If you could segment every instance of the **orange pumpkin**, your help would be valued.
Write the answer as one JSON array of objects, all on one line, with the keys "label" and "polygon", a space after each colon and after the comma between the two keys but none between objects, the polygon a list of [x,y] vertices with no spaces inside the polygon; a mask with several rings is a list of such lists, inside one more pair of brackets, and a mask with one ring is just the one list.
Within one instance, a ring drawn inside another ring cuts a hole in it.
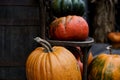
[{"label": "orange pumpkin", "polygon": [[86,21],[83,17],[77,16],[73,15],[75,16],[68,15],[70,16],[62,17],[58,18],[53,21],[50,25],[50,32],[49,30],[50,34],[50,38],[58,40],[84,40],[88,38],[88,36],[89,30],[88,25]]},{"label": "orange pumpkin", "polygon": [[120,32],[112,32],[108,33],[108,39],[110,40],[113,47],[114,48],[120,48]]},{"label": "orange pumpkin", "polygon": [[92,52],[90,52],[88,58],[88,65],[92,62],[93,58],[93,56]]},{"label": "orange pumpkin", "polygon": [[35,39],[35,40],[43,45],[43,47],[39,47],[34,50],[29,56],[26,63],[26,71],[27,79],[30,80],[82,80],[82,79],[79,67],[78,66],[77,61],[71,52],[65,48],[61,46],[57,46],[51,47],[51,45],[49,43],[42,39],[38,37],[36,38]]},{"label": "orange pumpkin", "polygon": [[111,32],[109,33],[108,34],[108,39],[113,42],[116,43],[118,43],[119,42],[120,44],[120,32]]},{"label": "orange pumpkin", "polygon": [[[68,46],[66,47],[69,51],[73,52],[72,53],[75,57],[76,58],[80,68],[82,75],[83,73],[83,65],[82,60],[83,62],[83,57],[84,53],[82,52],[80,47],[76,47]],[[87,65],[89,65],[93,59],[93,55],[91,51],[88,56],[88,61]]]}]

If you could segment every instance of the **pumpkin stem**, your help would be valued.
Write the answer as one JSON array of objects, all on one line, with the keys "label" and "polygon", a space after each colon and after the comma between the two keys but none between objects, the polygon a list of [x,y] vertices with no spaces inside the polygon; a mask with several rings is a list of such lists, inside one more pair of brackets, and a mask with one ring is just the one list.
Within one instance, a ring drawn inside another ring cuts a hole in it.
[{"label": "pumpkin stem", "polygon": [[45,40],[39,37],[34,38],[35,41],[39,43],[44,47],[47,52],[52,52],[53,51],[52,48],[51,44]]},{"label": "pumpkin stem", "polygon": [[109,46],[107,46],[106,49],[109,50],[110,54],[112,54],[112,48],[111,50],[112,46],[111,45]]}]

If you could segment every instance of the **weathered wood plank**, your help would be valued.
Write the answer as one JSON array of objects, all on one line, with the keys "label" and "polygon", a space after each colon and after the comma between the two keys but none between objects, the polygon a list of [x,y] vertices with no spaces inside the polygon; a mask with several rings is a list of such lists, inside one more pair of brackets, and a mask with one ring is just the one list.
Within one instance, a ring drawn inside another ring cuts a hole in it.
[{"label": "weathered wood plank", "polygon": [[5,6],[10,5],[24,5],[27,6],[25,5],[29,6],[32,5],[30,6],[35,6],[39,5],[38,0],[0,0],[0,5],[7,5]]},{"label": "weathered wood plank", "polygon": [[39,19],[39,7],[31,7],[17,6],[0,6],[0,25],[39,25],[40,24]]},{"label": "weathered wood plank", "polygon": [[40,27],[38,26],[21,26],[23,27],[19,26],[10,26],[6,27],[4,26],[0,26],[0,33],[1,31],[0,36],[0,66],[24,66],[25,64],[26,59],[30,52],[35,48],[37,43],[32,39],[36,37],[36,36],[40,36]]},{"label": "weathered wood plank", "polygon": [[26,80],[26,78],[25,67],[0,67],[0,80]]},{"label": "weathered wood plank", "polygon": [[42,29],[40,25],[41,23],[41,18],[39,15],[39,14],[42,15],[44,14],[41,14],[41,9],[39,4],[39,0],[0,0],[0,80],[26,80],[25,67],[26,60],[32,50],[34,50],[39,44],[34,41],[33,38],[37,36],[40,36],[41,30]]}]

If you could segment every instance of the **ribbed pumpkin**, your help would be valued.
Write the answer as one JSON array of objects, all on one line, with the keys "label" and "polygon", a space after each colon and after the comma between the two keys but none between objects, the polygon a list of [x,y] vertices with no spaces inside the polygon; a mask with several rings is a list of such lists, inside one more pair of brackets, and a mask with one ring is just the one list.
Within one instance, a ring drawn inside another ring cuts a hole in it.
[{"label": "ribbed pumpkin", "polygon": [[103,53],[99,54],[97,57],[96,56],[90,64],[88,70],[88,80],[120,80],[120,55],[116,54],[108,54]]},{"label": "ribbed pumpkin", "polygon": [[54,20],[50,25],[50,31],[49,29],[50,34],[50,38],[58,40],[82,40],[80,41],[85,40],[88,38],[89,31],[89,28],[87,23],[85,19],[83,17],[74,15],[68,15],[70,16],[61,17]]},{"label": "ribbed pumpkin", "polygon": [[56,15],[57,17],[71,15],[76,15],[83,16],[83,15],[85,11],[85,6],[86,8],[84,0],[51,0],[51,10],[55,17]]},{"label": "ribbed pumpkin", "polygon": [[27,80],[82,80],[82,79],[79,67],[78,66],[77,62],[75,58],[70,51],[65,48],[61,46],[57,46],[51,47],[51,45],[46,41],[38,37],[36,38],[35,39],[35,40],[43,45],[43,47],[39,47],[34,50],[29,56],[26,63],[26,70]]}]

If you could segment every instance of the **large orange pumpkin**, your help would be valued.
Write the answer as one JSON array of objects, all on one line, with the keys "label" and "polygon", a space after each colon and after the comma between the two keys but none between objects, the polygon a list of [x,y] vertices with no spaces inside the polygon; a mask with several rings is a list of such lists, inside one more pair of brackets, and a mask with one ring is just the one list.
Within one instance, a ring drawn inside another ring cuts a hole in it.
[{"label": "large orange pumpkin", "polygon": [[51,47],[49,43],[38,37],[34,39],[36,40],[43,45],[43,47],[39,47],[34,50],[29,56],[26,63],[26,69],[27,79],[30,80],[82,80],[82,79],[79,67],[78,66],[77,61],[71,52],[65,48],[60,46],[57,46]]},{"label": "large orange pumpkin", "polygon": [[72,15],[74,16],[68,15],[70,16],[62,17],[58,18],[53,21],[50,25],[50,32],[49,30],[50,34],[50,38],[60,40],[84,40],[88,38],[88,36],[89,30],[88,25],[86,21],[83,17],[79,16]]}]

